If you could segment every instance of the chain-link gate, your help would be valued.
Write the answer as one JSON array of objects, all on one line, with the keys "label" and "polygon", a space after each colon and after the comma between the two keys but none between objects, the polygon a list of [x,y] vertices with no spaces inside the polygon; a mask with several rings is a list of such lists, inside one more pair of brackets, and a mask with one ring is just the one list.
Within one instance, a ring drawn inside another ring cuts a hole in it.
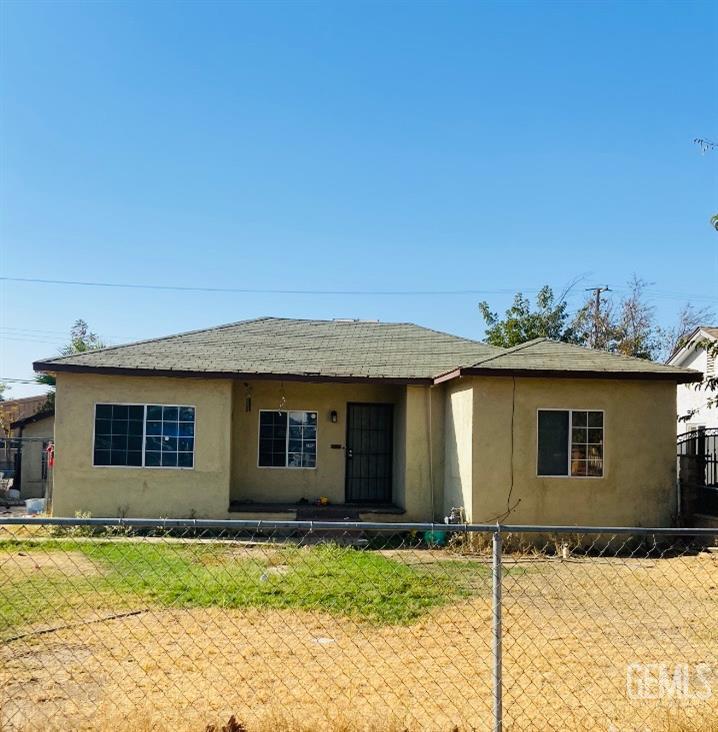
[{"label": "chain-link gate", "polygon": [[406,524],[17,518],[0,520],[0,730],[106,729],[119,730],[343,730],[632,730],[669,732],[716,728],[718,719],[718,555],[710,551],[716,530],[584,528]]}]

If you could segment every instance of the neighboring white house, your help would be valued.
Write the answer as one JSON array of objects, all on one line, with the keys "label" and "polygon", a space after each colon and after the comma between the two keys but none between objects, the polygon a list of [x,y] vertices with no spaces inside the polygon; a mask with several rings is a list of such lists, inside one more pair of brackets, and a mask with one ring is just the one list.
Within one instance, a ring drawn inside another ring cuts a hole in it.
[{"label": "neighboring white house", "polygon": [[[701,428],[718,428],[718,407],[708,408],[708,400],[717,396],[715,392],[709,392],[699,384],[679,384],[677,388],[677,398],[678,434]],[[676,351],[666,362],[670,365],[698,370],[702,372],[706,378],[716,376],[716,358],[708,354],[704,348],[696,347],[696,343],[703,341],[710,341],[714,342],[718,340],[718,326],[699,326],[685,339],[686,345]]]}]

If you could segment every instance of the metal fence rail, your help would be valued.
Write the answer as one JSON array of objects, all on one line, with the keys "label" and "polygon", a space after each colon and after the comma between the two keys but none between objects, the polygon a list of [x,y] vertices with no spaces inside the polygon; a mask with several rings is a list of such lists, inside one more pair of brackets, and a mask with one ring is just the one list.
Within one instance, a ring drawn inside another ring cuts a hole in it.
[{"label": "metal fence rail", "polygon": [[452,525],[406,523],[0,518],[0,731],[69,729],[286,731],[333,730],[652,730],[659,732],[706,729],[718,725],[718,583],[718,555],[710,551],[718,530],[668,528]]}]

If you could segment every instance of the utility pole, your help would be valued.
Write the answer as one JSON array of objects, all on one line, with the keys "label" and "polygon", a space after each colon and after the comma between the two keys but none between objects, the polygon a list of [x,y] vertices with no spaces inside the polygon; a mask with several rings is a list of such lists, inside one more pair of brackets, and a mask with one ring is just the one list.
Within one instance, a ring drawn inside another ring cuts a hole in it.
[{"label": "utility pole", "polygon": [[593,326],[593,338],[592,347],[597,349],[599,338],[600,308],[601,308],[601,294],[604,292],[609,292],[611,289],[607,286],[600,286],[592,288],[586,288],[586,291],[593,292],[595,296],[594,303]]}]

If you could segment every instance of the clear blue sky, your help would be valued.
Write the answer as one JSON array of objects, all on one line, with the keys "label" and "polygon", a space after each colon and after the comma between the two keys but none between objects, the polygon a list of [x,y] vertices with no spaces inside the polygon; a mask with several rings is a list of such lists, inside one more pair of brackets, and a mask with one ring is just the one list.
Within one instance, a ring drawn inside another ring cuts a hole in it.
[{"label": "clear blue sky", "polygon": [[[652,283],[652,297],[662,321],[669,322],[690,292],[698,305],[718,301],[718,235],[707,222],[718,209],[718,151],[701,155],[692,138],[718,138],[718,5],[713,2],[477,2],[48,3],[4,1],[0,6],[0,164],[0,276],[130,283],[308,290],[536,290],[546,282],[557,288],[583,274],[571,299],[574,308],[591,284],[622,285],[635,272]],[[484,336],[475,295],[427,296],[285,295],[181,293],[0,282],[0,377],[29,377],[32,359],[52,355],[79,316],[110,342],[161,335],[266,314],[299,317],[353,317],[407,320],[471,337]],[[509,305],[510,294],[486,295],[498,310]],[[33,387],[15,386],[8,397],[34,393]]]}]

